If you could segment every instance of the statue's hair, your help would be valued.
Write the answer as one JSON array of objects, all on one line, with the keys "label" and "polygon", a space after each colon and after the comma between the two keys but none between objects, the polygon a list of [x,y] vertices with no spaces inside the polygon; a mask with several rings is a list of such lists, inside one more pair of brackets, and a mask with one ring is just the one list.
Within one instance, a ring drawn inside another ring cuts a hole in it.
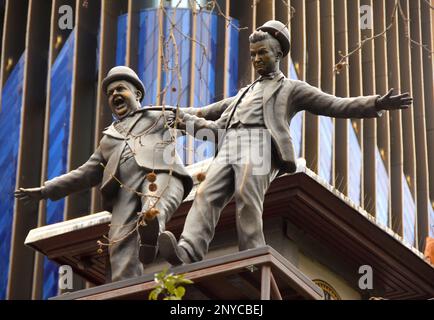
[{"label": "statue's hair", "polygon": [[280,44],[279,41],[268,33],[261,30],[255,30],[249,37],[249,41],[250,43],[254,43],[265,40],[269,40],[271,48],[276,55],[280,52],[282,55],[282,49]]}]

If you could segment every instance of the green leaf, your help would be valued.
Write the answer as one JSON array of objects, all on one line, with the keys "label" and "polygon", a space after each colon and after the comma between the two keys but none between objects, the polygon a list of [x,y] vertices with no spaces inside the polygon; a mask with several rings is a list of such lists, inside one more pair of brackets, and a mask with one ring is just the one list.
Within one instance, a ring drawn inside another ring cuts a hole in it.
[{"label": "green leaf", "polygon": [[192,280],[188,279],[184,279],[179,283],[182,284],[193,284],[194,282]]},{"label": "green leaf", "polygon": [[184,287],[181,286],[179,287],[175,290],[176,292],[175,291],[176,298],[177,296],[180,300],[185,294],[185,290],[186,291]]},{"label": "green leaf", "polygon": [[158,297],[162,294],[164,294],[164,300],[180,300],[185,295],[186,289],[180,285],[185,284],[194,284],[190,279],[185,279],[185,275],[181,274],[175,275],[173,273],[167,274],[167,268],[166,268],[159,273],[154,274],[154,280],[157,284],[155,288],[151,292],[149,295],[149,300],[158,300]]},{"label": "green leaf", "polygon": [[149,296],[149,300],[157,300],[158,298],[158,297],[163,290],[163,288],[159,287],[154,288],[150,293]]}]

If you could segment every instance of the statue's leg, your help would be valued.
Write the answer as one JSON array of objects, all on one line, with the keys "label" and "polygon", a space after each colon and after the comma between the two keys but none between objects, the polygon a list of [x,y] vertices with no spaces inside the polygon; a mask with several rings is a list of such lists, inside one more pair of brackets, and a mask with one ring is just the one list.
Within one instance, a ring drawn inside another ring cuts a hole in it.
[{"label": "statue's leg", "polygon": [[129,188],[119,188],[113,208],[109,238],[112,244],[109,248],[110,261],[111,267],[112,281],[116,281],[143,275],[143,267],[138,258],[139,254],[139,239],[137,231],[138,212],[141,210],[141,204],[140,197],[135,193],[128,189],[140,190],[144,177],[143,170],[137,165],[133,157],[122,162],[119,168],[118,179]]},{"label": "statue's leg", "polygon": [[264,197],[272,181],[277,173],[274,170],[268,174],[262,175],[256,175],[252,174],[252,166],[248,164],[236,168],[236,188],[235,192],[236,212],[236,224],[239,243],[239,249],[243,250],[260,247],[265,245],[265,240],[263,230],[263,223],[262,218]]},{"label": "statue's leg", "polygon": [[211,164],[206,174],[206,178],[200,185],[196,193],[193,204],[187,216],[182,234],[178,245],[187,252],[193,262],[202,260],[207,252],[210,243],[213,238],[215,229],[222,210],[231,199],[234,191],[234,174],[231,163],[220,163],[216,160],[220,157],[218,156]]},{"label": "statue's leg", "polygon": [[271,138],[266,130],[262,131],[256,130],[245,130],[238,132],[243,145],[248,147],[241,151],[239,164],[234,165],[235,179],[236,223],[240,250],[244,250],[264,246],[265,242],[262,217],[264,197],[273,179],[277,176],[278,170],[272,155],[271,144]]},{"label": "statue's leg", "polygon": [[147,180],[144,180],[141,192],[147,196],[142,197],[142,211],[146,211],[152,208],[157,209],[159,213],[154,219],[146,221],[146,226],[139,226],[140,246],[139,258],[142,263],[147,264],[154,261],[157,249],[157,242],[159,233],[165,231],[165,226],[179,206],[182,202],[184,192],[184,188],[181,179],[167,173],[158,173],[156,176],[156,181],[154,183],[158,188],[154,191],[150,191],[149,188],[151,182]]}]

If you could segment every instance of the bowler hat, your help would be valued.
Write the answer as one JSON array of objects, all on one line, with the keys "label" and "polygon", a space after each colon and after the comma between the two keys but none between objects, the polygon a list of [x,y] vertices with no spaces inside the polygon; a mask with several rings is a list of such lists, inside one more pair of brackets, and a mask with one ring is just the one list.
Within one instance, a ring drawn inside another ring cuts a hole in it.
[{"label": "bowler hat", "polygon": [[125,81],[129,82],[135,86],[142,94],[140,101],[142,101],[145,95],[145,90],[144,86],[142,82],[135,72],[131,68],[124,66],[116,66],[111,69],[108,73],[106,77],[102,82],[102,87],[105,93],[109,84],[115,81],[125,80]]},{"label": "bowler hat", "polygon": [[289,53],[290,47],[290,34],[288,29],[282,22],[275,20],[269,20],[257,29],[268,33],[279,41],[282,50],[283,56],[284,57]]}]

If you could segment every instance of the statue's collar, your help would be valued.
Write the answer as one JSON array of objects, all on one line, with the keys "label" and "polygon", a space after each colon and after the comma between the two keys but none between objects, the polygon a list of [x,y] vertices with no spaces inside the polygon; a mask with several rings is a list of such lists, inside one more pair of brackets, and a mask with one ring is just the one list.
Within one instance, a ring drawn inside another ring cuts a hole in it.
[{"label": "statue's collar", "polygon": [[[108,135],[115,138],[122,139],[126,139],[128,134],[132,129],[140,118],[141,118],[143,113],[147,109],[138,109],[121,120],[113,122],[110,126],[103,131],[103,134]],[[122,125],[122,132],[116,129],[118,123]]]},{"label": "statue's collar", "polygon": [[283,75],[281,71],[280,70],[275,72],[274,72],[264,75],[260,76],[258,79],[258,81],[269,80],[274,80],[276,78],[280,78],[281,75]]}]

